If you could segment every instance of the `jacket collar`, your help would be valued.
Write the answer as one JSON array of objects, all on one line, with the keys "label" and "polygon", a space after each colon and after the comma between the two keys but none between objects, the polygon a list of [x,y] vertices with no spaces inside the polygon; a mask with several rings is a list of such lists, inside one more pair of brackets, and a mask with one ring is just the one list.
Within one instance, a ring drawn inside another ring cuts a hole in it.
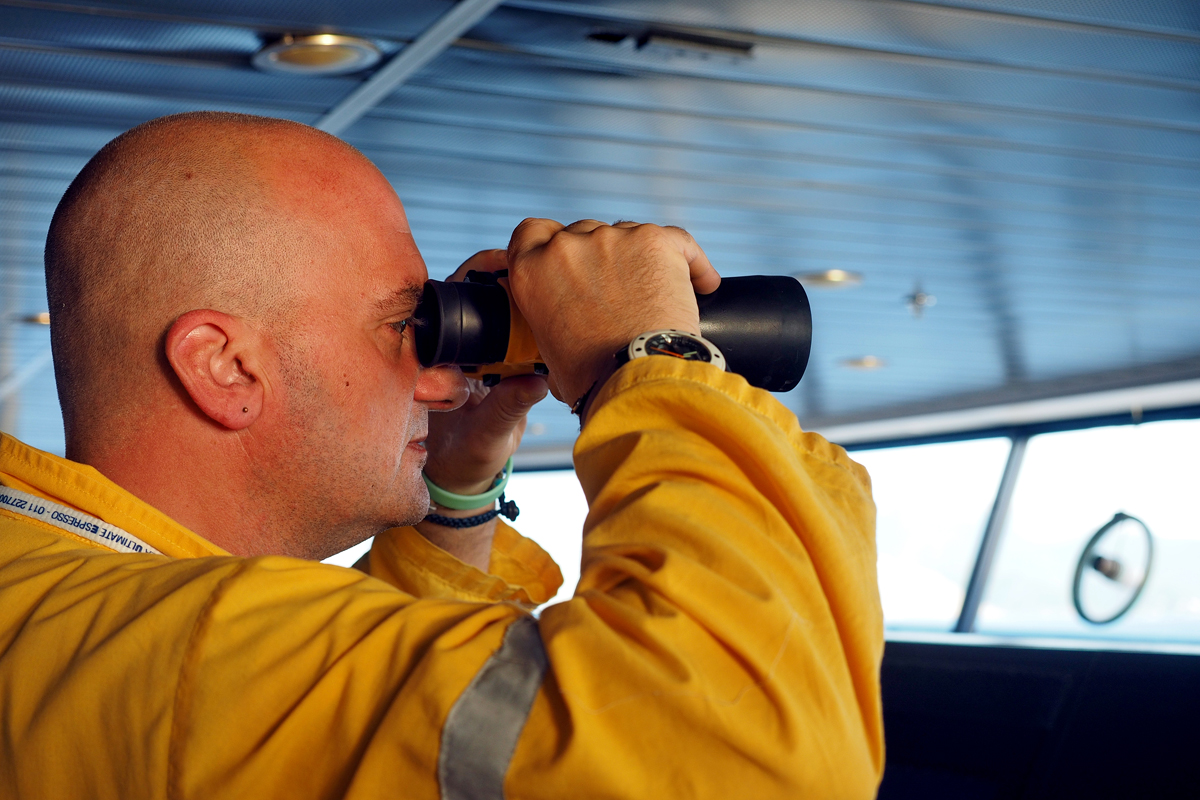
[{"label": "jacket collar", "polygon": [[8,435],[0,434],[0,484],[36,495],[73,508],[124,530],[168,556],[179,558],[228,555],[226,551],[191,531],[105,477],[93,467],[71,461],[33,448]]},{"label": "jacket collar", "polygon": [[[394,585],[419,597],[439,596],[480,601],[512,601],[531,607],[552,597],[562,583],[561,572],[545,550],[505,525],[499,524],[494,542],[489,575],[469,566],[429,542],[412,528],[395,528],[377,536],[375,549],[397,568],[389,571],[382,563],[370,571]],[[178,558],[231,555],[106,478],[97,469],[35,449],[8,435],[0,434],[0,484],[66,505],[126,531],[167,556]]]}]

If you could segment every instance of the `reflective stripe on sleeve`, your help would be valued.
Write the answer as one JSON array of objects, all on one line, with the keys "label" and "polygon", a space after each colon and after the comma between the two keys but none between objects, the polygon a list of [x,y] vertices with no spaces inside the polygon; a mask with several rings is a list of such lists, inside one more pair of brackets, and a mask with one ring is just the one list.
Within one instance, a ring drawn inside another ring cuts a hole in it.
[{"label": "reflective stripe on sleeve", "polygon": [[536,619],[523,616],[511,624],[505,633],[501,646],[482,667],[449,712],[443,731],[438,766],[438,776],[442,800],[503,800],[505,777],[519,736],[525,724],[547,668],[547,660]]}]

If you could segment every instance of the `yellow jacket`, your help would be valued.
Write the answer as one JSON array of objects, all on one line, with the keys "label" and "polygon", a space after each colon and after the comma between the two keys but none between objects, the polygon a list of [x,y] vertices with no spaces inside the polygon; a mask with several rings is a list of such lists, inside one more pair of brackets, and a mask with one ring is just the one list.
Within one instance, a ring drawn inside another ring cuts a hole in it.
[{"label": "yellow jacket", "polygon": [[554,594],[557,569],[535,545],[502,528],[489,576],[462,564],[405,528],[376,537],[370,577],[354,570],[283,557],[233,558],[132,496],[92,469],[35,450],[5,436],[0,445],[0,591],[0,797],[41,798],[577,798],[870,798],[881,776],[883,753],[878,671],[883,645],[873,542],[874,514],[866,473],[840,449],[809,433],[771,396],[707,365],[646,358],[626,366],[607,384],[575,449],[575,465],[589,502],[580,585],[573,599],[530,617],[527,606]]}]

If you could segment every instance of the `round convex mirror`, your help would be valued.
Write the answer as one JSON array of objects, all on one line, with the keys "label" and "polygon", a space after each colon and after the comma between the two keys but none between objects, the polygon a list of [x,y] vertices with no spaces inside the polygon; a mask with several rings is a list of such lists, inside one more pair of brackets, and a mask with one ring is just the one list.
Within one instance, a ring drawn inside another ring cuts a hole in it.
[{"label": "round convex mirror", "polygon": [[1146,584],[1153,556],[1153,543],[1150,531],[1141,519],[1119,512],[1092,536],[1085,547],[1075,570],[1073,586],[1073,602],[1078,613],[1085,621],[1095,624],[1106,624],[1116,621],[1132,607]]}]

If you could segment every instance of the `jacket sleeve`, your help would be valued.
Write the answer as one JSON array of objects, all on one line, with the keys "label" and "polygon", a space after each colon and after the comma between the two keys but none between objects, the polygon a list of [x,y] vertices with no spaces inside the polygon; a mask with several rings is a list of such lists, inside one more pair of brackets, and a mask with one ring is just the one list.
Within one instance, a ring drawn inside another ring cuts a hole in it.
[{"label": "jacket sleeve", "polygon": [[573,600],[544,610],[539,624],[551,668],[519,743],[507,781],[510,797],[566,798],[586,785],[592,797],[873,797],[884,765],[878,669],[884,640],[875,574],[874,509],[865,472],[839,448],[800,430],[794,417],[768,394],[707,366],[647,358],[623,368],[607,386],[575,449],[576,468],[589,502],[580,585]]},{"label": "jacket sleeve", "polygon": [[873,512],[866,476],[841,450],[799,430],[793,417],[767,394],[706,366],[647,358],[625,367],[607,384],[576,448],[577,468],[589,500],[581,583],[575,597],[533,618],[516,603],[417,598],[354,570],[280,557],[167,559],[83,550],[49,531],[0,537],[0,754],[0,785],[30,797],[307,798],[870,797],[882,770],[878,672],[882,641],[872,542]]},{"label": "jacket sleeve", "polygon": [[477,798],[648,797],[873,798],[883,765],[878,672],[883,642],[873,543],[874,512],[867,477],[839,448],[800,430],[794,417],[770,396],[708,366],[647,359],[626,366],[606,385],[576,447],[577,470],[589,501],[580,584],[574,599],[545,609],[537,621],[514,604],[413,599],[378,581],[280,559],[252,560],[218,588],[180,680],[187,687],[175,723],[181,797],[253,796],[263,784],[286,788],[290,797],[380,797]]},{"label": "jacket sleeve", "polygon": [[530,611],[554,596],[563,582],[561,572],[551,557],[534,542],[522,536],[512,528],[497,519],[493,539],[493,546],[487,573],[466,564],[433,544],[413,527],[393,528],[376,535],[365,566],[366,573],[418,598],[455,599],[469,601],[512,602]]}]

